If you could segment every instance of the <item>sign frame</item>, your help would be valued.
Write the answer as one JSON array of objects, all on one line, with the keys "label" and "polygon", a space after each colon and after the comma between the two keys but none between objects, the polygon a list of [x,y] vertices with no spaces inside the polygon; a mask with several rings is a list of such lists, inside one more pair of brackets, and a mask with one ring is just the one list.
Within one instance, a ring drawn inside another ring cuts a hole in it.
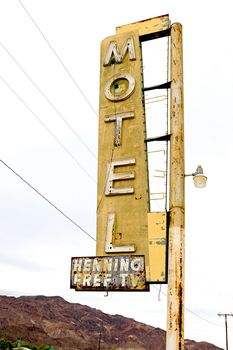
[{"label": "sign frame", "polygon": [[[145,256],[141,255],[118,255],[114,256],[99,256],[77,257],[71,257],[70,288],[76,291],[105,291],[118,292],[131,291],[138,292],[142,291],[145,292],[149,291],[149,285],[146,280]],[[87,285],[81,285],[85,283]]]}]

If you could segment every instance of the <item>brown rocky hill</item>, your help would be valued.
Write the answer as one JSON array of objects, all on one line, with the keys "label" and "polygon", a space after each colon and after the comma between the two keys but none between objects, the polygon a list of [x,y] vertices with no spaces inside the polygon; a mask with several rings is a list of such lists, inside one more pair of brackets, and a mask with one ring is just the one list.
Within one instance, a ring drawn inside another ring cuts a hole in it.
[{"label": "brown rocky hill", "polygon": [[[19,339],[36,344],[44,344],[53,345],[56,350],[76,350],[115,349],[142,350],[146,349],[161,350],[165,350],[165,331],[136,321],[119,315],[109,315],[93,308],[75,303],[70,303],[59,297],[31,296],[14,297],[0,296],[0,338],[5,338],[11,341],[15,341]],[[213,345],[205,342],[199,342],[185,340],[185,350],[223,350]]]}]

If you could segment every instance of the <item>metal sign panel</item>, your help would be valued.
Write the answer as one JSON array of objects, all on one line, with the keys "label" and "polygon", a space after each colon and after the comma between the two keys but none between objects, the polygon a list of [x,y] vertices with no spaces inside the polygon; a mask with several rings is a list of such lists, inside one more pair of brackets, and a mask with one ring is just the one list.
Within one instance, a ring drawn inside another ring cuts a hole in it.
[{"label": "metal sign panel", "polygon": [[167,216],[166,212],[153,212],[148,214],[148,228],[149,250],[149,265],[147,271],[147,280],[151,283],[167,283],[167,246],[168,242],[167,237]]},{"label": "metal sign panel", "polygon": [[99,135],[98,184],[97,221],[97,256],[110,255],[144,255],[148,266],[147,212],[149,211],[147,157],[145,138],[145,119],[143,101],[141,59],[141,51],[138,31],[133,31],[106,38],[102,43],[101,52],[100,97],[99,124]]},{"label": "metal sign panel", "polygon": [[165,31],[165,30],[169,29],[170,25],[169,15],[162,15],[164,16],[160,16],[141,21],[130,24],[123,25],[116,28],[116,33],[118,34],[129,31],[134,30],[138,30],[139,34],[139,36],[144,36],[150,34],[157,33],[161,31]]},{"label": "metal sign panel", "polygon": [[[141,255],[145,257],[145,268],[147,272],[147,282],[166,283],[166,236],[161,239],[154,241],[154,237],[158,237],[161,233],[157,224],[162,218],[150,212],[147,148],[146,137],[145,106],[143,87],[143,78],[141,40],[146,37],[151,39],[158,36],[150,34],[166,33],[169,28],[169,16],[167,15],[123,26],[117,28],[116,35],[104,39],[101,44],[100,73],[99,135],[98,154],[98,182],[97,205],[97,232],[96,255],[111,258],[126,256],[130,259]],[[90,280],[91,285],[84,288],[97,289],[102,286],[93,287],[94,281]],[[80,290],[84,287],[81,281]]]},{"label": "metal sign panel", "polygon": [[149,291],[149,287],[146,283],[144,256],[138,256],[113,256],[91,257],[73,257],[71,260],[71,278],[70,287],[78,291]]}]

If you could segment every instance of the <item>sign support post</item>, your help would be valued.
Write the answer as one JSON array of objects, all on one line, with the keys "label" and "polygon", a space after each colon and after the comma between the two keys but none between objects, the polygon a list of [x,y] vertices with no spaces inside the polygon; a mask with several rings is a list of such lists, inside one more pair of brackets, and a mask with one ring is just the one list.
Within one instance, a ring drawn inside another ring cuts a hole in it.
[{"label": "sign support post", "polygon": [[183,93],[183,73],[182,40],[182,26],[178,23],[174,23],[171,27],[171,54],[170,58],[171,66],[171,80],[170,113],[170,131],[171,135],[170,142],[170,223],[169,227],[168,284],[167,319],[167,327],[166,350],[184,350],[184,215],[185,204],[184,201],[184,192],[185,188],[184,179],[184,116]]}]

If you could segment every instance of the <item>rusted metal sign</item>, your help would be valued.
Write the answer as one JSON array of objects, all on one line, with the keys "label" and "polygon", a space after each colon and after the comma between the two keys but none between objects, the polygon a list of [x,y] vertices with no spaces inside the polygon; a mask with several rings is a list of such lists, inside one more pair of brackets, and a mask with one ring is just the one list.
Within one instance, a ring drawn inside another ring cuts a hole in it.
[{"label": "rusted metal sign", "polygon": [[71,282],[70,287],[78,291],[149,291],[149,286],[146,282],[145,269],[145,261],[144,256],[121,256],[116,256],[86,257],[73,257],[71,260]]},{"label": "rusted metal sign", "polygon": [[[165,35],[170,27],[169,16],[166,15],[118,27],[115,35],[104,39],[101,44],[100,71],[99,139],[98,150],[98,178],[97,211],[96,255],[112,257],[124,255],[145,256],[146,279],[147,283],[166,283],[167,274],[166,257],[167,248],[166,213],[150,213],[150,205],[148,167],[148,157],[146,139],[146,121],[143,78],[141,41],[157,38],[160,34]],[[93,290],[90,285],[89,289]]]}]

